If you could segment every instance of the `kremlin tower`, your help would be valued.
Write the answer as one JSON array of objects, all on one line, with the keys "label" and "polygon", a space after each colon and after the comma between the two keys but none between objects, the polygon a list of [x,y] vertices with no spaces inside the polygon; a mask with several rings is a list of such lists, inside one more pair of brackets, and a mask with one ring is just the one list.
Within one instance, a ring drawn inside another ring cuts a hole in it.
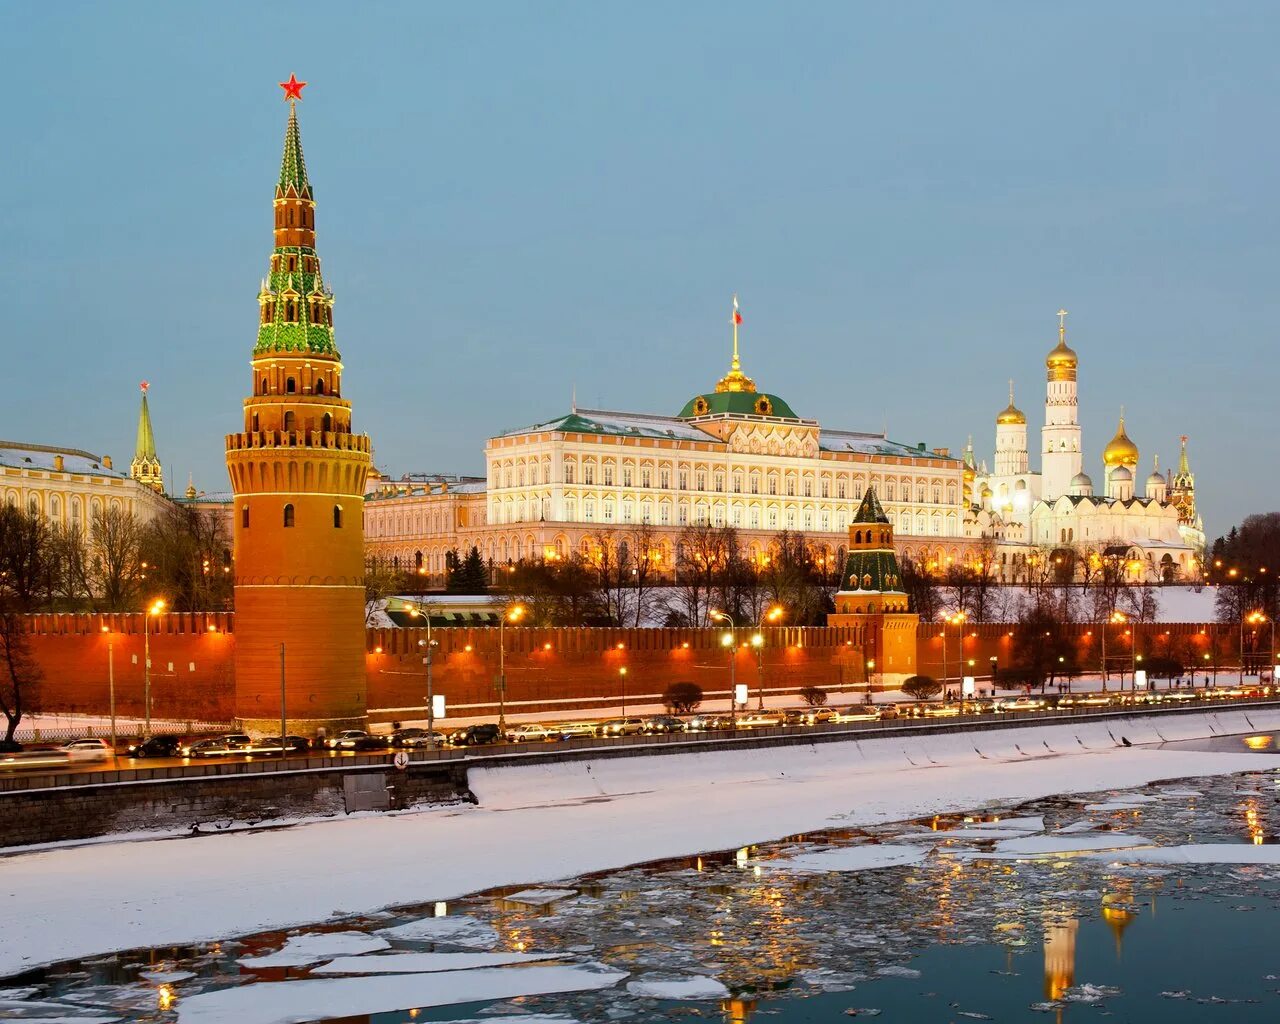
[{"label": "kremlin tower", "polygon": [[140,383],[141,403],[137,433],[135,455],[130,466],[130,476],[139,483],[160,494],[164,493],[163,471],[156,452],[154,436],[147,398],[147,393],[150,385],[146,380]]},{"label": "kremlin tower", "polygon": [[226,458],[234,495],[236,717],[247,730],[279,732],[283,671],[287,728],[298,733],[363,724],[366,709],[362,502],[371,462],[369,437],[351,433],[351,404],[342,397],[342,364],[335,344],[332,317],[333,293],[325,286],[315,245],[315,203],[304,160],[295,106],[304,85],[292,78],[282,85],[290,105],[281,170],[274,197],[274,244],[269,273],[259,290],[260,323],[252,358],[251,396],[243,401],[243,431],[226,436]]},{"label": "kremlin tower", "polygon": [[1041,495],[1046,501],[1068,493],[1073,481],[1082,470],[1081,430],[1078,419],[1077,378],[1078,356],[1065,342],[1065,310],[1059,309],[1059,343],[1046,357],[1047,383],[1045,423],[1042,429]]}]

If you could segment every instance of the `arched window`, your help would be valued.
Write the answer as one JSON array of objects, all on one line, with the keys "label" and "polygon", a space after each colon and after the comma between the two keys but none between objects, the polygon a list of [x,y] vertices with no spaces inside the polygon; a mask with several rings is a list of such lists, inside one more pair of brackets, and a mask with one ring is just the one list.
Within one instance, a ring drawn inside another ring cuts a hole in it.
[{"label": "arched window", "polygon": [[862,534],[860,530],[855,533],[855,543],[862,544]]},{"label": "arched window", "polygon": [[343,522],[343,510],[341,505],[335,505],[333,508],[333,526],[336,530],[342,528]]},{"label": "arched window", "polygon": [[324,432],[330,432],[332,429],[332,418],[329,413],[325,413],[322,419],[322,428]]},{"label": "arched window", "polygon": [[296,393],[296,383],[295,378],[289,377],[286,381],[286,393],[291,394]]},{"label": "arched window", "polygon": [[294,505],[290,503],[284,506],[283,517],[283,525],[287,528],[291,528],[295,526],[295,512]]},{"label": "arched window", "polygon": [[261,381],[261,387],[260,394],[265,395],[268,393],[268,379],[264,376]]},{"label": "arched window", "polygon": [[241,527],[246,530],[249,526],[250,516],[249,505],[243,505],[241,511]]},{"label": "arched window", "polygon": [[[294,225],[294,209],[290,208],[287,211],[287,223],[290,227]],[[294,269],[294,257],[289,257],[289,264],[290,270]]]},{"label": "arched window", "polygon": [[287,411],[284,416],[283,429],[287,432],[292,432],[295,428],[295,413],[292,411]]},{"label": "arched window", "polygon": [[259,431],[259,414],[255,412],[252,416],[252,431],[256,433]]},{"label": "arched window", "polygon": [[423,567],[423,553],[419,550],[415,552],[415,568],[420,569]]},{"label": "arched window", "polygon": [[291,299],[286,302],[286,321],[291,322],[297,322],[297,306],[295,301]]},{"label": "arched window", "polygon": [[315,393],[322,396],[325,392],[325,384],[323,378],[316,380],[315,387]]}]

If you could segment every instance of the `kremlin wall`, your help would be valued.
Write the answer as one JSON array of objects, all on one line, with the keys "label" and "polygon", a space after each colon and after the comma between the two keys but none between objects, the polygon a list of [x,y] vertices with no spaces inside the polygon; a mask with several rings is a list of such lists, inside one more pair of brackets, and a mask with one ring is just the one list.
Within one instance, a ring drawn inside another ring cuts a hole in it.
[{"label": "kremlin wall", "polygon": [[[625,667],[626,697],[630,705],[653,704],[670,682],[693,681],[704,689],[704,711],[726,712],[729,682],[721,629],[571,629],[507,627],[506,631],[507,714],[531,717],[617,711],[623,694],[619,669]],[[46,673],[41,700],[46,711],[105,715],[109,707],[109,669],[114,669],[117,716],[143,716],[143,615],[131,615],[38,615],[30,617],[32,651]],[[237,717],[235,677],[235,615],[219,613],[151,617],[152,715],[156,720],[228,722]],[[798,690],[809,685],[827,689],[831,706],[843,706],[861,698],[867,688],[864,664],[872,654],[868,627],[766,627],[763,658],[765,695],[799,706]],[[498,628],[433,628],[431,638],[439,643],[433,663],[434,690],[447,700],[446,729],[450,720],[497,717]],[[365,629],[362,681],[367,689],[371,722],[421,719],[426,679],[417,642],[427,636],[424,629]],[[1238,664],[1239,631],[1199,624],[1154,624],[1139,628],[1138,651],[1146,656],[1172,653],[1195,665],[1216,649],[1218,665]],[[1012,665],[1014,630],[1006,624],[983,624],[946,632],[947,668],[953,683],[964,672],[988,678],[992,656],[1004,667]],[[942,626],[931,624],[917,627],[918,671],[939,679],[943,676]],[[1068,627],[1081,666],[1097,666],[1100,657],[1095,626],[1082,623]],[[748,710],[755,707],[758,676],[754,650],[739,650],[735,680],[749,686]],[[1107,656],[1113,672],[1131,651],[1131,639],[1113,630]],[[313,695],[294,686],[289,709],[314,704]],[[887,686],[878,669],[872,673],[872,690],[879,692]],[[260,711],[266,720],[279,713],[277,700]]]}]

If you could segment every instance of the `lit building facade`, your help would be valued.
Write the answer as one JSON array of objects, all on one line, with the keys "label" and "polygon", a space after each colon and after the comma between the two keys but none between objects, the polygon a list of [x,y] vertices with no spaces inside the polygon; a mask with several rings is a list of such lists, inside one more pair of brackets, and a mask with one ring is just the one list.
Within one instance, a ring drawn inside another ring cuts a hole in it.
[{"label": "lit building facade", "polygon": [[568,414],[490,438],[485,447],[486,477],[452,484],[446,477],[373,482],[365,507],[369,551],[409,571],[423,567],[432,578],[443,572],[445,552],[476,546],[493,565],[589,553],[602,537],[650,530],[657,558],[671,566],[682,529],[700,524],[737,529],[746,556],[766,560],[772,540],[783,530],[804,533],[818,557],[843,562],[848,526],[869,488],[875,489],[898,536],[899,550],[925,560],[960,559],[973,538],[965,523],[964,464],[946,450],[904,445],[877,434],[831,429],[797,414],[780,396],[763,392],[742,372],[737,353],[736,328],[732,369],[712,391],[693,396],[676,416],[573,408]]}]

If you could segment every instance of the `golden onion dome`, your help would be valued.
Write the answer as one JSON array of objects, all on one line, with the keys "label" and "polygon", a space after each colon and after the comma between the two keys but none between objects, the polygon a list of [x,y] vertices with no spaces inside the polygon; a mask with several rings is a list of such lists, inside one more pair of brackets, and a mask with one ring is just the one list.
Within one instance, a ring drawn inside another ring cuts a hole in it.
[{"label": "golden onion dome", "polygon": [[990,485],[984,484],[980,491],[982,498],[989,498],[993,496],[993,491]]},{"label": "golden onion dome", "polygon": [[1104,464],[1109,467],[1120,466],[1136,467],[1139,460],[1139,451],[1136,445],[1128,436],[1125,430],[1124,418],[1122,414],[1115,437],[1105,446],[1103,453]]},{"label": "golden onion dome", "polygon": [[1046,366],[1049,371],[1069,369],[1074,371],[1078,366],[1078,354],[1066,344],[1064,339],[1060,339],[1059,344],[1046,356]]},{"label": "golden onion dome", "polygon": [[1021,425],[1026,425],[1026,419],[1025,414],[1010,402],[1010,404],[996,416],[996,425],[1006,425],[1010,424]]}]

